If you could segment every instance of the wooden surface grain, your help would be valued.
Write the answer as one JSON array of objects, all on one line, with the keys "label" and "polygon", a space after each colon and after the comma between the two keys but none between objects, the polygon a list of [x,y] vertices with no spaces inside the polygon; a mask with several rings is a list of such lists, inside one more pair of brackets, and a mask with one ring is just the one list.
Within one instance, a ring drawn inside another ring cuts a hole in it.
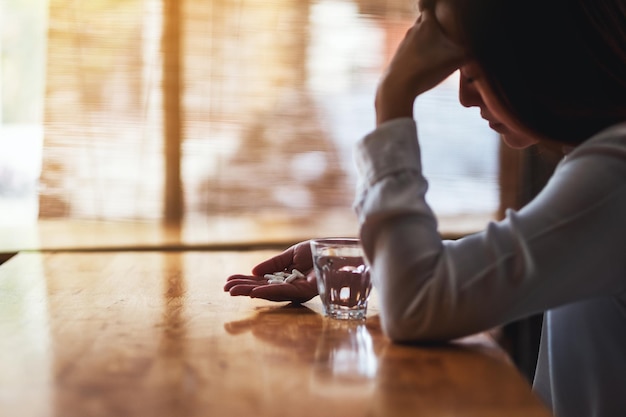
[{"label": "wooden surface grain", "polygon": [[226,252],[145,252],[21,253],[0,266],[0,415],[25,417],[148,416],[342,416],[403,416],[534,417],[550,415],[497,345],[483,334],[445,345],[419,346],[391,344],[381,332],[375,294],[365,322],[342,322],[322,317],[318,297],[301,306],[230,296],[221,290],[226,276],[247,270],[276,251]]}]

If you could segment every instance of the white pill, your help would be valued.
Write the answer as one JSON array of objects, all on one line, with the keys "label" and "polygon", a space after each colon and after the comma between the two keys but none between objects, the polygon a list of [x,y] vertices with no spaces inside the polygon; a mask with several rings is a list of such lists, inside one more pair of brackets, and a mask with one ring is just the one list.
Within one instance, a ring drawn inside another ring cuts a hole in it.
[{"label": "white pill", "polygon": [[272,284],[283,284],[284,282],[281,278],[280,280],[276,279],[271,279],[267,281],[269,282],[267,283]]},{"label": "white pill", "polygon": [[298,270],[297,269],[293,269],[292,271],[292,275],[296,275],[298,279],[299,278],[303,278],[302,279],[306,278],[304,274]]},{"label": "white pill", "polygon": [[287,278],[286,277],[284,282],[289,283],[293,282],[294,281],[299,278],[296,274],[291,274]]},{"label": "white pill", "polygon": [[285,278],[281,275],[271,274],[267,274],[271,276],[268,276],[267,279],[269,280],[273,280],[284,281]]},{"label": "white pill", "polygon": [[264,277],[265,279],[272,280],[278,278],[273,274],[265,274]]}]

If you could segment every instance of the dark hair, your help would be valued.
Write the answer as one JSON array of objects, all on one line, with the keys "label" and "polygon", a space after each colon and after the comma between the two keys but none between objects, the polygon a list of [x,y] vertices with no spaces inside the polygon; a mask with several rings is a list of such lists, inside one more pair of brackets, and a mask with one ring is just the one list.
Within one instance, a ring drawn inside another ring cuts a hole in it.
[{"label": "dark hair", "polygon": [[542,137],[573,145],[581,143],[597,132],[611,125],[626,120],[626,0],[453,0],[454,8],[465,45],[484,71],[486,79],[505,108],[523,124]]}]

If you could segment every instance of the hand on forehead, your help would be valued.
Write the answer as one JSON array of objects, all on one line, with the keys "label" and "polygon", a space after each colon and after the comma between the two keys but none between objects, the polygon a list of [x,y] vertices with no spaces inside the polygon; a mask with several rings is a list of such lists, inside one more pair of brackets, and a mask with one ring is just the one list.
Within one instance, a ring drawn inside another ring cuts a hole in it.
[{"label": "hand on forehead", "polygon": [[452,40],[456,42],[458,41],[459,37],[457,26],[455,22],[455,16],[453,12],[454,0],[418,0],[417,6],[419,11],[422,12],[427,10],[431,12],[441,27],[444,34]]}]

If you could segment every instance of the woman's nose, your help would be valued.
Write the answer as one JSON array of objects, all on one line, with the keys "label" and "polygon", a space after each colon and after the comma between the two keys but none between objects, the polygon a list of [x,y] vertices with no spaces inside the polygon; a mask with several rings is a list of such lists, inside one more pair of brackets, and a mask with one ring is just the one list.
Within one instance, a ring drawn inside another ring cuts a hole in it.
[{"label": "woman's nose", "polygon": [[459,78],[459,100],[461,104],[465,107],[480,107],[482,103],[482,98],[480,94],[477,90],[473,83],[461,74]]}]

